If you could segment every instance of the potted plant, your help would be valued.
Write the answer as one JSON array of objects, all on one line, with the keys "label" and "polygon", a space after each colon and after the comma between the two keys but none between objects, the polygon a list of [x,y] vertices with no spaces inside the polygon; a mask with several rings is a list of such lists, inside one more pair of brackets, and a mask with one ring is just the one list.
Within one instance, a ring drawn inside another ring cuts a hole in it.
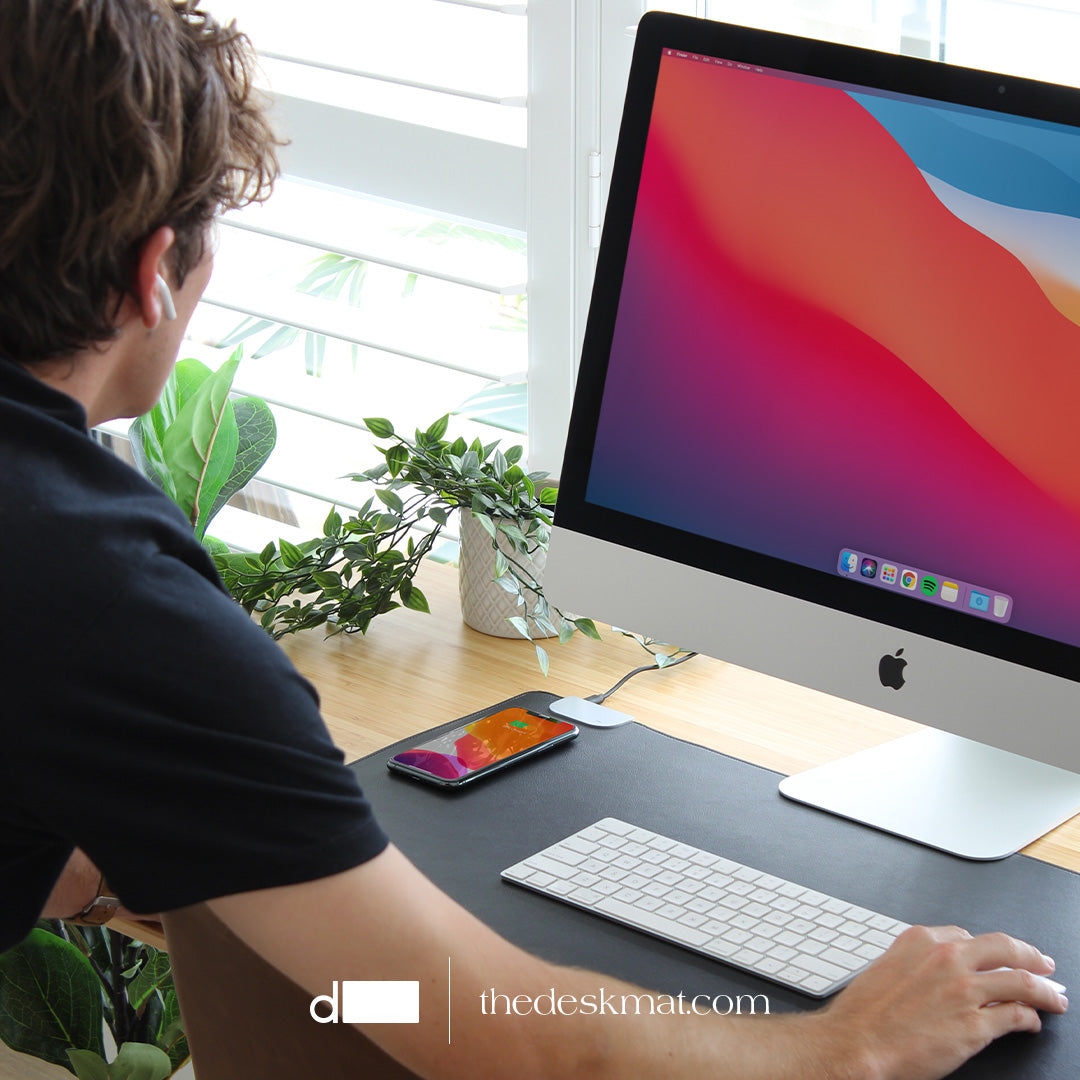
[{"label": "potted plant", "polygon": [[[376,616],[401,606],[428,611],[427,600],[412,581],[424,556],[429,553],[454,512],[471,518],[488,540],[489,577],[511,598],[515,613],[507,619],[514,632],[530,639],[556,635],[565,642],[577,631],[599,638],[594,622],[553,610],[544,596],[535,558],[547,551],[556,492],[543,473],[527,473],[521,468],[522,448],[445,438],[450,417],[444,416],[411,437],[400,435],[386,418],[366,418],[367,429],[387,444],[381,447],[382,463],[364,472],[349,474],[353,480],[374,484],[374,494],[348,519],[332,510],[324,523],[323,535],[298,546],[285,541],[268,544],[260,554],[220,553],[214,557],[228,589],[249,612],[258,613],[262,624],[274,637],[325,624],[329,634],[364,632]],[[548,672],[548,652],[534,640],[541,670]]]},{"label": "potted plant", "polygon": [[[65,1067],[81,1080],[163,1080],[183,1065],[189,1055],[167,953],[102,927],[81,927],[58,920],[43,921],[18,945],[0,955],[0,1037],[11,1049]],[[118,1050],[112,1062],[105,1061],[104,1029],[107,1025]]]},{"label": "potted plant", "polygon": [[262,467],[276,443],[276,427],[272,412],[263,400],[253,397],[230,399],[231,388],[243,351],[238,347],[216,373],[194,358],[177,362],[154,409],[133,421],[128,431],[132,450],[138,469],[176,502],[192,524],[197,538],[213,551],[227,550],[224,544],[205,535],[212,518]]}]

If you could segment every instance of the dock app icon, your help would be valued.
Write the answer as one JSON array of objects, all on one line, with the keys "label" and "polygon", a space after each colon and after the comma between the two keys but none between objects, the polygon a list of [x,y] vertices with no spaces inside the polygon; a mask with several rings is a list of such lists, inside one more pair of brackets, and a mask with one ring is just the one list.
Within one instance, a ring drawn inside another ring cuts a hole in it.
[{"label": "dock app icon", "polygon": [[[396,1023],[419,1023],[419,981],[333,981],[331,994],[313,997],[309,1009],[312,1019],[321,1024],[340,1022],[361,1024]],[[324,1015],[317,1007],[324,1002],[330,1006],[330,1012]]]}]

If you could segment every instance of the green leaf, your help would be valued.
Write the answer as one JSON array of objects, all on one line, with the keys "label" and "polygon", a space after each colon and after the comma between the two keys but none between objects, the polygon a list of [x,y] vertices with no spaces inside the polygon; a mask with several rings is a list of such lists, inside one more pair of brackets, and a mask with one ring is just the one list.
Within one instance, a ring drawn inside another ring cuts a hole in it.
[{"label": "green leaf", "polygon": [[385,488],[380,488],[376,493],[377,498],[382,502],[394,513],[400,515],[403,510],[403,503],[401,499],[395,492]]},{"label": "green leaf", "polygon": [[217,342],[218,346],[223,348],[235,345],[275,325],[274,321],[251,317],[243,321],[231,332]]},{"label": "green leaf", "polygon": [[338,575],[331,571],[313,571],[311,575],[313,581],[323,590],[331,590],[340,588],[342,583]]},{"label": "green leaf", "polygon": [[110,1080],[165,1080],[172,1071],[172,1065],[167,1054],[157,1047],[147,1043],[125,1042],[121,1046],[116,1057],[109,1067],[108,1074]]},{"label": "green leaf", "polygon": [[192,522],[200,540],[209,520],[208,513],[235,464],[239,438],[236,420],[228,395],[239,361],[235,354],[215,373],[201,384],[191,399],[187,401],[166,433],[163,447],[176,487],[176,501]]},{"label": "green leaf", "polygon": [[0,955],[0,1038],[12,1049],[65,1067],[69,1065],[67,1050],[73,1048],[102,1053],[102,994],[99,981],[87,958],[72,944],[43,929],[36,928],[19,944]]},{"label": "green leaf", "polygon": [[530,635],[526,619],[520,616],[511,616],[507,620],[525,639],[532,640]]},{"label": "green leaf", "polygon": [[67,1054],[68,1066],[79,1080],[110,1080],[111,1076],[109,1067],[103,1056],[92,1051],[82,1050],[69,1050]]},{"label": "green leaf", "polygon": [[327,279],[333,277],[338,273],[340,265],[346,258],[339,254],[330,252],[313,260],[311,264],[314,268],[296,287],[297,291],[306,293],[315,285]]},{"label": "green leaf", "polygon": [[597,640],[601,640],[601,636],[592,619],[581,618],[573,620],[575,627],[588,637]]},{"label": "green leaf", "polygon": [[224,505],[253,478],[266,462],[276,443],[277,429],[273,414],[266,402],[259,398],[247,397],[233,401],[232,406],[238,434],[238,445],[233,467],[226,479],[206,518],[206,526]]},{"label": "green leaf", "polygon": [[164,984],[171,980],[171,967],[168,954],[156,949],[152,949],[142,969],[128,984],[127,991],[128,1001],[136,1011],[141,1008],[145,1001]]},{"label": "green leaf", "polygon": [[493,382],[472,395],[454,410],[456,414],[480,421],[488,426],[500,428],[522,435],[527,431],[527,384],[523,382],[508,384]]},{"label": "green leaf", "polygon": [[167,425],[173,423],[183,407],[197,392],[202,385],[213,373],[207,365],[194,358],[185,358],[177,363],[174,368],[175,384],[175,399],[171,404],[163,399],[164,417]]},{"label": "green leaf", "polygon": [[550,662],[548,654],[538,643],[535,647],[538,661],[542,674],[546,677],[548,676]]},{"label": "green leaf", "polygon": [[400,595],[405,606],[410,609],[419,611],[429,613],[430,609],[426,598],[419,588],[413,585],[409,582],[404,582],[399,591]]},{"label": "green leaf", "polygon": [[394,429],[392,424],[387,420],[383,418],[364,418],[363,422],[370,432],[377,438],[381,439],[392,438],[394,435]]},{"label": "green leaf", "polygon": [[446,414],[430,425],[426,432],[427,436],[434,441],[440,441],[446,433],[449,422],[449,414]]},{"label": "green leaf", "polygon": [[527,548],[527,542],[525,537],[520,528],[512,522],[500,522],[497,527],[499,531],[506,535],[514,544],[522,549]]},{"label": "green leaf", "polygon": [[164,992],[161,1025],[157,1037],[157,1045],[168,1054],[174,1071],[188,1058],[189,1052],[187,1040],[184,1034],[183,1021],[180,1013],[178,999],[175,989],[171,987]]},{"label": "green leaf", "polygon": [[448,514],[445,508],[437,507],[430,507],[427,511],[427,516],[441,526],[447,526]]},{"label": "green leaf", "polygon": [[136,466],[140,472],[160,490],[172,497],[170,489],[171,477],[165,463],[161,447],[148,414],[144,417],[139,417],[133,420],[128,430],[129,441]]},{"label": "green leaf", "polygon": [[409,452],[407,447],[402,444],[396,444],[387,451],[385,456],[388,470],[392,477],[396,477],[407,463],[409,458]]},{"label": "green leaf", "polygon": [[546,506],[553,506],[557,503],[558,489],[553,487],[544,487],[540,493],[540,502]]},{"label": "green leaf", "polygon": [[493,540],[496,539],[496,528],[494,523],[488,515],[479,513],[474,510],[472,513],[473,517],[484,529],[490,535]]},{"label": "green leaf", "polygon": [[323,529],[324,536],[336,536],[341,533],[343,522],[340,514],[334,508],[330,512],[324,522]]},{"label": "green leaf", "polygon": [[282,325],[260,346],[251,355],[256,359],[264,357],[289,346],[295,342],[301,331],[295,327]]},{"label": "green leaf", "polygon": [[495,578],[501,577],[509,571],[509,562],[504,552],[500,549],[496,548],[495,555]]},{"label": "green leaf", "polygon": [[219,539],[212,536],[204,535],[202,543],[205,549],[212,555],[225,555],[229,554],[231,550],[227,544]]},{"label": "green leaf", "polygon": [[280,539],[279,544],[282,560],[287,568],[292,569],[304,558],[303,553],[294,545],[290,542],[284,539]]},{"label": "green leaf", "polygon": [[559,639],[560,643],[564,644],[569,641],[575,631],[574,623],[568,619],[564,619],[559,629]]},{"label": "green leaf", "polygon": [[504,453],[508,466],[515,465],[522,457],[524,452],[523,447],[518,444],[507,449]]}]

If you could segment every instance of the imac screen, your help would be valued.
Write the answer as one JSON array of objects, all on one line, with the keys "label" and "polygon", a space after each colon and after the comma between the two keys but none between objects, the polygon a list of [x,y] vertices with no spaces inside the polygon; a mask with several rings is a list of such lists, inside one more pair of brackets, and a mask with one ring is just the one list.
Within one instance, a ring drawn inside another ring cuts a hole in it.
[{"label": "imac screen", "polygon": [[920,626],[973,627],[978,621],[1075,647],[1080,641],[1080,128],[664,47],[659,64],[585,492],[588,503],[838,578],[875,593],[901,621],[907,604]]}]

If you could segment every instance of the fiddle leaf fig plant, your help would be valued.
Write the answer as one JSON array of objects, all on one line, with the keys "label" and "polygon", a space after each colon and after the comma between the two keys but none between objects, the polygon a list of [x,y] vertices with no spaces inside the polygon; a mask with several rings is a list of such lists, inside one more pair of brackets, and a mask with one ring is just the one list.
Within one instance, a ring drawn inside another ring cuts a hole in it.
[{"label": "fiddle leaf fig plant", "polygon": [[[521,613],[510,621],[528,639],[534,626],[565,641],[577,631],[599,638],[593,621],[556,612],[562,623],[556,631],[552,610],[528,566],[529,555],[547,548],[556,493],[541,472],[526,473],[519,464],[524,452],[519,445],[502,450],[497,442],[447,440],[448,414],[410,437],[399,434],[385,418],[365,418],[365,426],[382,442],[380,464],[363,472],[348,474],[355,481],[374,485],[374,492],[357,512],[344,519],[335,509],[327,516],[322,535],[298,546],[284,541],[268,544],[260,554],[222,553],[214,557],[227,587],[248,612],[258,613],[263,627],[276,637],[324,624],[329,634],[365,632],[374,617],[401,606],[427,612],[427,599],[412,582],[422,559],[430,550],[455,511],[475,516],[491,538],[493,578],[517,598]],[[548,655],[537,645],[539,663],[546,672]]]},{"label": "fiddle leaf fig plant", "polygon": [[195,359],[182,359],[176,365],[157,404],[146,414],[133,421],[128,433],[138,469],[175,501],[191,522],[198,539],[214,550],[224,546],[206,538],[207,527],[219,510],[253,477],[266,461],[276,442],[276,425],[268,405],[257,397],[230,399],[232,383],[243,353],[239,347],[216,372]]},{"label": "fiddle leaf fig plant", "polygon": [[[0,1038],[13,1050],[65,1067],[80,1080],[161,1080],[172,1075],[189,1056],[167,954],[147,944],[131,940],[104,927],[80,927],[58,920],[44,920],[18,945],[0,955]],[[103,1032],[106,1025],[119,1049],[112,1063],[106,1060]]]}]

